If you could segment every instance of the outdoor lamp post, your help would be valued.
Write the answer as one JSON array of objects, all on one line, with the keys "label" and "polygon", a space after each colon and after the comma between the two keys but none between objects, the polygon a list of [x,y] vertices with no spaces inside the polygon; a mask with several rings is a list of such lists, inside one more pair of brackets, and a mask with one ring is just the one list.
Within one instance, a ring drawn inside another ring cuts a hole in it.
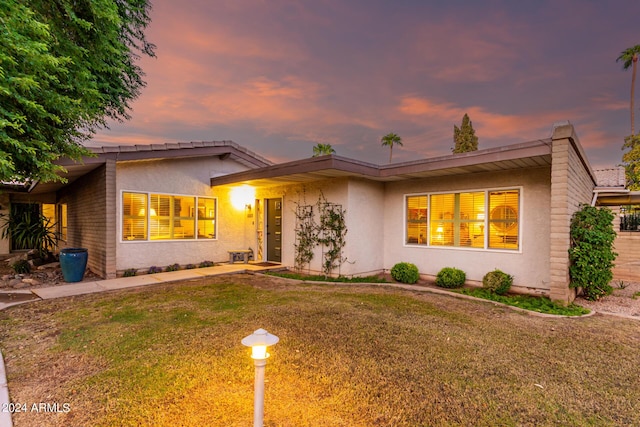
[{"label": "outdoor lamp post", "polygon": [[269,333],[263,329],[258,329],[252,334],[242,339],[241,344],[252,348],[252,358],[254,359],[255,371],[254,398],[254,427],[263,427],[264,403],[264,380],[266,360],[269,356],[267,352],[267,346],[274,345],[279,341],[278,337]]}]

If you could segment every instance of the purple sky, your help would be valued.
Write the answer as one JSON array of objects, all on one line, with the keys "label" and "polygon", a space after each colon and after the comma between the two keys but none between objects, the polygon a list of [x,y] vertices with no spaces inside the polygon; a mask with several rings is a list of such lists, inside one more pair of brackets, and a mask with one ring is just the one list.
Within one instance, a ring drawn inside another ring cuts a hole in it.
[{"label": "purple sky", "polygon": [[568,120],[573,124],[594,168],[611,167],[621,162],[623,137],[630,133],[629,102],[631,74],[614,61],[622,50],[640,43],[640,1],[636,0],[530,0],[483,1],[373,0],[183,0],[153,0],[152,22],[147,31],[148,39],[157,45],[157,59],[143,58],[140,63],[146,74],[147,87],[132,105],[132,119],[97,133],[92,144],[137,144],[230,139],[276,162],[310,157],[315,143],[330,143],[339,155],[379,164],[387,164],[389,152],[379,141],[382,136],[393,131],[403,138],[404,146],[394,150],[394,162],[451,154],[453,129],[467,112],[476,130],[480,149],[550,137],[553,123]]}]

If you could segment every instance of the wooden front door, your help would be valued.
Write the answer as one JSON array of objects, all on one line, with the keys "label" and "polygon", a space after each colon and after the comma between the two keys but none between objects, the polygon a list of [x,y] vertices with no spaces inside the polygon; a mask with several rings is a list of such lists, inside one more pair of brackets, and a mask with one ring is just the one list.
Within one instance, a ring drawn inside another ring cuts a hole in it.
[{"label": "wooden front door", "polygon": [[280,263],[282,258],[281,252],[282,244],[282,199],[278,198],[279,199],[267,199],[267,207],[266,218],[267,216],[266,231],[267,261],[276,262]]}]

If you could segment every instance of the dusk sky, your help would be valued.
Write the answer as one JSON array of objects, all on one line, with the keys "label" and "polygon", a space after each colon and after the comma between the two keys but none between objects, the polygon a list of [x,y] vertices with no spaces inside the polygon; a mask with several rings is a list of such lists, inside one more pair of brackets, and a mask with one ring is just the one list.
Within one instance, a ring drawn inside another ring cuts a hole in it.
[{"label": "dusk sky", "polygon": [[640,43],[640,0],[513,1],[343,0],[286,1],[282,0],[153,0],[152,21],[145,34],[157,47],[157,58],[144,58],[140,61],[148,85],[132,106],[132,120],[112,124],[94,137],[92,144],[138,144],[222,140],[231,140],[276,162],[310,157],[316,143],[331,144],[339,155],[378,164],[388,163],[389,151],[379,143],[382,136],[393,131],[401,136],[405,146],[394,149],[393,162],[451,154],[454,123],[459,126],[464,112],[470,115],[481,149],[550,137],[554,122],[571,121],[594,168],[611,167],[621,163],[623,137],[630,134],[629,104],[631,72],[615,61],[622,50]]}]

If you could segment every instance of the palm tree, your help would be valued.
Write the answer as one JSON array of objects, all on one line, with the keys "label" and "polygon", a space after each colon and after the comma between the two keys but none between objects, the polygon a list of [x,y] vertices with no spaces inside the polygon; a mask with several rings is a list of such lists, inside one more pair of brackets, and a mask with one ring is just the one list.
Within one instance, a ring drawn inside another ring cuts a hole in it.
[{"label": "palm tree", "polygon": [[640,45],[636,45],[623,51],[620,55],[616,60],[616,62],[623,61],[623,69],[626,70],[632,66],[631,98],[630,100],[631,120],[631,136],[635,135],[634,128],[634,96],[636,73],[638,60],[640,53]]},{"label": "palm tree", "polygon": [[318,143],[317,145],[313,147],[313,157],[315,157],[334,154],[336,153],[335,149],[332,148],[331,144],[324,144]]},{"label": "palm tree", "polygon": [[397,145],[401,146],[403,145],[402,140],[400,136],[394,133],[389,133],[381,138],[382,147],[383,146],[389,146],[390,148],[390,154],[389,163],[391,163],[392,159],[392,153],[393,145]]}]

